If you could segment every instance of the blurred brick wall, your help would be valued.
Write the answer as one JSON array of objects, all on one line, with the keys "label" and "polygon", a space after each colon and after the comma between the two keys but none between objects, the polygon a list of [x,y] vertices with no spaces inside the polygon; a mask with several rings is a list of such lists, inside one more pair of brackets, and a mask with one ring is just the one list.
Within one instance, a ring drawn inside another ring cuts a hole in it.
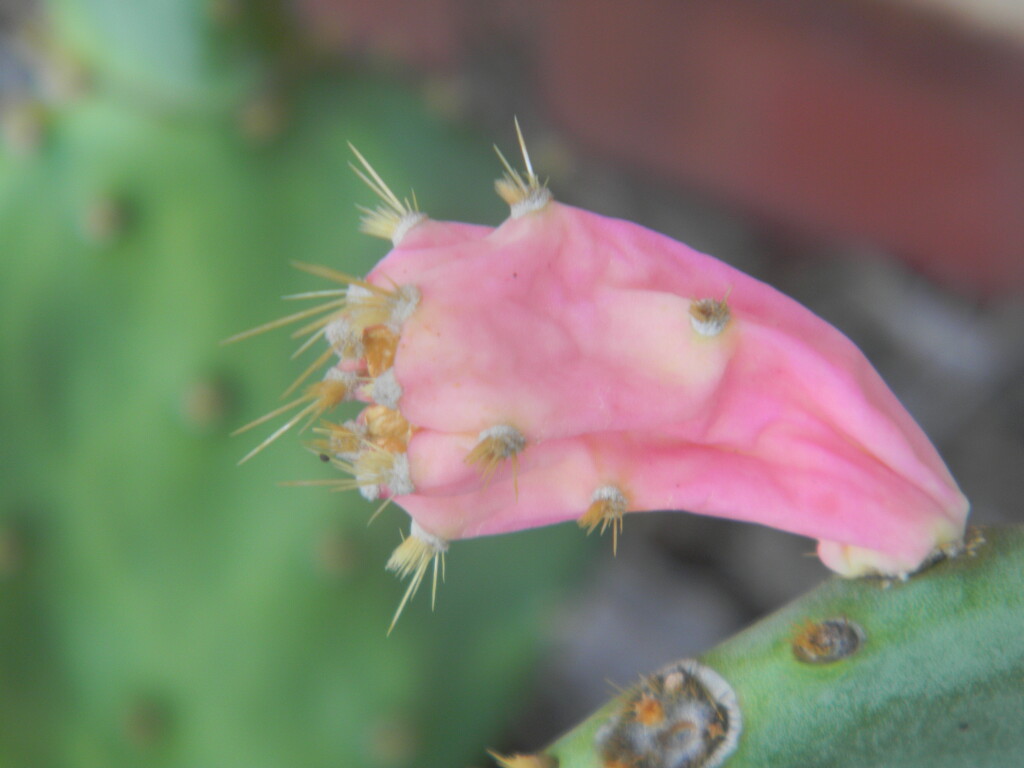
[{"label": "blurred brick wall", "polygon": [[453,72],[473,66],[489,53],[496,36],[516,40],[535,101],[572,144],[660,178],[699,187],[742,208],[818,236],[872,243],[903,257],[921,271],[969,295],[995,295],[1024,290],[1024,36],[970,23],[971,0],[960,0],[957,16],[934,10],[922,3],[869,0],[656,0],[626,4],[618,0],[567,0],[527,3],[444,0],[363,3],[352,0],[298,0],[318,37],[330,46],[373,57],[397,57],[414,69]]}]

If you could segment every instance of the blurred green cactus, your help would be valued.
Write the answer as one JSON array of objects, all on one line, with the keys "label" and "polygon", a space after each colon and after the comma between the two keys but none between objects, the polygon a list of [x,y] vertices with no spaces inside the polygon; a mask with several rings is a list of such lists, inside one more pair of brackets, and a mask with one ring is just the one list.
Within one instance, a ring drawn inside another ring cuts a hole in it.
[{"label": "blurred green cactus", "polygon": [[258,81],[272,70],[277,62],[267,56],[265,48],[252,45],[254,33],[279,38],[285,28],[273,14],[280,4],[273,0],[242,2],[238,0],[148,0],[126,3],[115,0],[48,0],[48,23],[59,35],[61,48],[71,60],[81,61],[91,80],[121,95],[166,111],[197,110],[221,111],[244,98]]},{"label": "blurred green cactus", "polygon": [[646,768],[754,768],[862,768],[867,765],[894,768],[1001,768],[1018,764],[1024,749],[1024,528],[977,530],[966,554],[939,563],[904,582],[834,579],[695,660],[670,666],[615,699],[546,750],[532,765],[526,757],[506,763],[522,768],[556,758],[559,768],[638,766]]},{"label": "blurred green cactus", "polygon": [[[348,168],[351,140],[391,178],[417,184],[421,202],[435,215],[498,219],[502,203],[477,193],[490,187],[495,163],[487,153],[426,113],[417,98],[398,88],[361,77],[303,79],[283,101],[253,115],[246,107],[263,92],[254,71],[272,69],[251,50],[219,56],[240,38],[222,44],[206,2],[60,0],[54,4],[61,49],[85,63],[88,86],[72,98],[45,106],[46,127],[32,151],[0,149],[0,228],[4,252],[0,293],[0,432],[3,436],[0,513],[0,766],[69,766],[448,766],[469,760],[503,722],[531,654],[530,630],[581,550],[573,530],[543,534],[559,557],[537,557],[537,538],[466,545],[433,617],[425,603],[387,641],[384,634],[403,587],[381,567],[400,534],[388,512],[368,531],[369,504],[350,496],[276,485],[324,474],[318,461],[291,446],[273,446],[273,462],[234,466],[250,446],[227,433],[265,410],[294,377],[286,334],[255,344],[220,347],[220,339],[281,314],[279,295],[308,288],[309,278],[288,267],[291,258],[362,272],[380,257],[380,243],[358,235],[355,205],[369,195]],[[496,569],[509,575],[482,592],[471,587]],[[445,184],[429,185],[443,167]]]}]

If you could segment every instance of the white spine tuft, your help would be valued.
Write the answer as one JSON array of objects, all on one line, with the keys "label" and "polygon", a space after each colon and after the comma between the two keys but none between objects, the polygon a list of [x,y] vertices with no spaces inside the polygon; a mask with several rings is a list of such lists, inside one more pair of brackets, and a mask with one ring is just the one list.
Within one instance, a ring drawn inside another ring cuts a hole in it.
[{"label": "white spine tuft", "polygon": [[602,486],[595,490],[591,498],[591,502],[610,502],[617,509],[625,510],[628,506],[628,501],[626,497],[618,487],[611,485]]},{"label": "white spine tuft", "polygon": [[699,299],[691,302],[689,314],[691,327],[699,334],[706,337],[718,336],[727,326],[731,317],[731,313],[725,300],[720,301],[713,299]]},{"label": "white spine tuft", "polygon": [[742,715],[737,696],[733,688],[718,672],[694,660],[684,660],[678,665],[702,683],[711,696],[717,708],[725,712],[728,722],[728,728],[723,739],[705,764],[705,768],[712,768],[721,764],[736,749],[743,726]]},{"label": "white spine tuft", "polygon": [[437,553],[443,553],[447,551],[449,545],[448,541],[427,532],[414,520],[411,522],[410,536],[426,543]]},{"label": "white spine tuft", "polygon": [[[599,727],[595,736],[595,745],[604,765],[637,765],[679,768],[715,768],[722,765],[736,749],[742,729],[742,717],[736,694],[726,680],[713,670],[687,658],[642,679],[640,685],[629,693],[625,702]],[[653,717],[644,717],[645,710],[653,712]]]},{"label": "white spine tuft", "polygon": [[408,495],[414,493],[415,489],[411,479],[411,470],[407,454],[394,454],[391,469],[386,480],[386,484],[391,496],[397,496]]},{"label": "white spine tuft", "polygon": [[402,215],[394,225],[394,229],[391,235],[391,239],[394,246],[398,247],[408,232],[417,225],[428,218],[426,214],[415,210],[411,210]]},{"label": "white spine tuft", "polygon": [[479,433],[477,446],[491,440],[500,448],[500,454],[498,458],[509,458],[523,451],[526,446],[526,439],[522,432],[510,425],[502,424],[484,430]]},{"label": "white spine tuft", "polygon": [[542,186],[535,189],[531,189],[529,193],[520,200],[510,205],[510,218],[518,218],[535,211],[541,210],[552,200],[553,196],[548,188]]},{"label": "white spine tuft", "polygon": [[395,376],[394,369],[392,368],[384,372],[373,381],[372,386],[372,398],[377,404],[382,405],[393,410],[397,410],[399,402],[403,393],[402,388]]},{"label": "white spine tuft", "polygon": [[364,353],[361,336],[346,317],[338,317],[326,326],[324,330],[325,336],[331,348],[343,359],[360,359]]},{"label": "white spine tuft", "polygon": [[335,367],[331,367],[326,373],[324,377],[324,381],[336,381],[344,384],[351,393],[354,390],[358,382],[358,377],[356,373],[349,371],[340,370]]},{"label": "white spine tuft", "polygon": [[413,285],[404,285],[398,289],[396,298],[392,307],[388,324],[396,333],[400,331],[401,326],[409,319],[419,304],[421,297],[419,289]]},{"label": "white spine tuft", "polygon": [[353,302],[357,303],[369,299],[374,296],[374,293],[361,285],[351,284],[346,288],[346,300],[351,303]]}]

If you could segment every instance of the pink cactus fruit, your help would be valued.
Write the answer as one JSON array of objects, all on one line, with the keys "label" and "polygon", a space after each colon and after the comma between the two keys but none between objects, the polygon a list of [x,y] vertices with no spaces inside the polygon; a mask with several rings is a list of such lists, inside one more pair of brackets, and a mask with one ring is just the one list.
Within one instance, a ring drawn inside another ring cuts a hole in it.
[{"label": "pink cactus fruit", "polygon": [[969,506],[933,446],[856,347],[844,335],[793,300],[724,263],[647,229],[557,203],[535,175],[520,134],[525,174],[506,166],[496,190],[511,205],[511,216],[497,228],[433,221],[393,194],[360,154],[357,172],[384,201],[380,208],[364,211],[363,230],[394,242],[392,251],[363,280],[322,267],[298,266],[341,286],[297,298],[327,297],[329,302],[240,335],[309,319],[296,335],[309,335],[303,350],[323,338],[328,347],[297,381],[296,386],[330,361],[327,375],[297,400],[250,425],[299,409],[249,456],[301,421],[314,422],[345,399],[369,403],[356,420],[319,425],[313,449],[349,477],[325,483],[357,489],[369,499],[393,500],[412,516],[412,528],[387,565],[410,581],[398,614],[434,564],[434,583],[449,541],[574,520],[589,530],[610,527],[616,542],[625,513],[670,509],[754,522],[819,539],[818,554],[828,567],[843,575],[908,575],[937,553],[959,547]]}]

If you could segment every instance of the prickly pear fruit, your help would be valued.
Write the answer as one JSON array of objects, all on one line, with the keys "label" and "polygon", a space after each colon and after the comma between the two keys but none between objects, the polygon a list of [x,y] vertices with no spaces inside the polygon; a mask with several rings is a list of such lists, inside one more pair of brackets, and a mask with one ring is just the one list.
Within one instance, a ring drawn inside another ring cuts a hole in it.
[{"label": "prickly pear fruit", "polygon": [[340,286],[296,298],[328,297],[328,302],[264,327],[307,319],[305,347],[324,337],[327,347],[302,378],[331,361],[326,377],[293,403],[265,417],[303,406],[251,453],[303,420],[315,420],[347,398],[371,403],[356,421],[323,426],[315,447],[324,460],[351,476],[335,485],[399,503],[413,518],[412,530],[387,567],[411,578],[408,600],[433,562],[436,570],[449,541],[572,520],[587,528],[611,526],[617,537],[625,512],[672,509],[756,522],[819,539],[819,554],[827,566],[844,575],[907,575],[937,553],[959,546],[969,506],[934,448],[857,348],[836,329],[772,288],[709,256],[636,225],[556,203],[534,172],[520,134],[526,174],[511,170],[495,185],[513,213],[494,230],[433,221],[393,193],[360,154],[357,172],[384,201],[365,215],[364,231],[392,240],[394,248],[363,280],[322,267],[302,267]]}]

